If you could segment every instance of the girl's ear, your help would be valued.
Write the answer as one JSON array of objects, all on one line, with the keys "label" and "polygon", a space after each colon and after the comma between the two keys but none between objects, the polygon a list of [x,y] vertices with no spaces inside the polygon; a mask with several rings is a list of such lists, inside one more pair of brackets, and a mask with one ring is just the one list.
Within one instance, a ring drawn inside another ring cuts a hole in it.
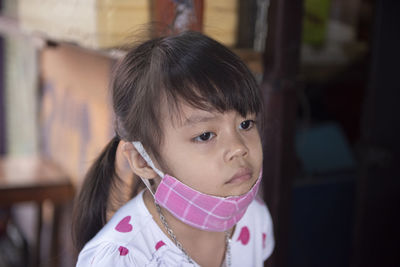
[{"label": "girl's ear", "polygon": [[142,178],[147,179],[152,179],[157,177],[158,176],[156,172],[149,166],[133,145],[132,143],[128,142],[124,142],[124,144],[122,144],[122,149],[124,157],[128,160],[130,167],[135,174]]}]

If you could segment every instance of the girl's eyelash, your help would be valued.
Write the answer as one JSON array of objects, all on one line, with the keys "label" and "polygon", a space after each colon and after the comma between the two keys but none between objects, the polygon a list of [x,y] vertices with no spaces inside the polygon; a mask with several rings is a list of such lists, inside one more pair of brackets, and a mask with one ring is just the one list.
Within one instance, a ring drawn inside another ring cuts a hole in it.
[{"label": "girl's eyelash", "polygon": [[242,127],[242,124],[248,122],[250,122],[250,125],[246,128],[242,130],[249,130],[253,128],[257,123],[257,122],[256,120],[248,119],[249,120],[245,120],[240,123],[239,127]]},{"label": "girl's eyelash", "polygon": [[[205,143],[213,139],[216,135],[215,133],[211,132],[204,132],[192,138],[192,141],[198,143]],[[242,125],[242,123],[249,122],[250,122],[250,125],[245,129],[242,130],[249,130],[253,128],[257,123],[257,121],[252,119],[248,119],[241,122],[239,127],[243,126]]]},{"label": "girl's eyelash", "polygon": [[195,142],[200,143],[204,143],[209,141],[215,137],[216,136],[215,133],[209,132],[205,132],[197,136],[192,139]]}]

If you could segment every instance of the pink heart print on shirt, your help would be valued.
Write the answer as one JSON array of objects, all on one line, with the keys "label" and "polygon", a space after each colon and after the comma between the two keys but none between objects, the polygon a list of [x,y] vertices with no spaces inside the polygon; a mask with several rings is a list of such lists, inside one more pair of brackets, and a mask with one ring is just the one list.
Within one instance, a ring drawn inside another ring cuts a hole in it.
[{"label": "pink heart print on shirt", "polygon": [[126,216],[119,222],[115,228],[118,232],[126,233],[132,231],[132,226],[129,222],[131,218],[131,216]]},{"label": "pink heart print on shirt", "polygon": [[262,233],[262,245],[264,249],[266,246],[266,237],[267,237],[266,233]]},{"label": "pink heart print on shirt", "polygon": [[128,254],[129,252],[129,251],[126,247],[120,246],[118,250],[119,250],[120,254],[120,256],[124,256]]},{"label": "pink heart print on shirt", "polygon": [[155,244],[155,249],[157,250],[166,244],[161,240],[162,241],[157,242],[156,246]]},{"label": "pink heart print on shirt", "polygon": [[250,237],[250,233],[248,227],[244,226],[241,230],[238,238],[237,241],[240,241],[243,245],[247,245],[249,241]]}]

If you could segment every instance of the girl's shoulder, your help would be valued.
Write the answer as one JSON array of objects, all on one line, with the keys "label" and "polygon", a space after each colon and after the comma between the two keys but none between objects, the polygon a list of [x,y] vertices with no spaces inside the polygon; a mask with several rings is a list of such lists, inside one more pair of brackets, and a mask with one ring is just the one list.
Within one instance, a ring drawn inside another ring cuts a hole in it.
[{"label": "girl's shoulder", "polygon": [[158,266],[156,267],[165,266],[195,266],[189,263],[184,255],[161,230],[153,219],[146,207],[143,200],[143,191],[118,210],[110,220],[96,236],[87,243],[79,255],[77,266],[97,266],[95,267],[110,266]]},{"label": "girl's shoulder", "polygon": [[253,216],[256,218],[260,219],[266,224],[272,224],[272,221],[269,209],[261,197],[257,195],[256,197],[249,206],[245,216]]},{"label": "girl's shoulder", "polygon": [[272,224],[273,226],[271,215],[269,210],[267,206],[261,197],[257,196],[252,202],[249,206],[240,222],[238,222],[242,224],[245,223],[253,225],[253,227],[262,229],[264,230],[269,228],[272,229]]},{"label": "girl's shoulder", "polygon": [[146,238],[148,238],[148,233],[154,231],[154,227],[152,217],[145,206],[143,200],[143,191],[142,191],[118,210],[102,229],[98,232],[94,238],[87,243],[79,255],[77,266],[111,266],[116,263],[119,266],[141,266],[142,258],[146,256]]},{"label": "girl's shoulder", "polygon": [[[246,212],[242,218],[237,224],[233,235],[231,239],[233,260],[235,262],[234,266],[259,266],[271,255],[274,248],[275,241],[274,240],[273,225],[270,213],[265,203],[258,196],[249,206]],[[249,257],[237,257],[237,255],[249,255]],[[247,262],[251,259],[252,263]]]}]

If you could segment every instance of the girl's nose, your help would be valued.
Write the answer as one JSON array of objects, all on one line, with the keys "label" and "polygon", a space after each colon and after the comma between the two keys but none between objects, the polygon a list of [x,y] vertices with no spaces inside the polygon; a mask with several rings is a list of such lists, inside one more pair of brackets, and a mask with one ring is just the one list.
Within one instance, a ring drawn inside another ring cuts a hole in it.
[{"label": "girl's nose", "polygon": [[224,156],[227,162],[240,157],[246,157],[248,154],[248,148],[239,134],[236,134],[230,138],[229,139],[226,152]]}]

